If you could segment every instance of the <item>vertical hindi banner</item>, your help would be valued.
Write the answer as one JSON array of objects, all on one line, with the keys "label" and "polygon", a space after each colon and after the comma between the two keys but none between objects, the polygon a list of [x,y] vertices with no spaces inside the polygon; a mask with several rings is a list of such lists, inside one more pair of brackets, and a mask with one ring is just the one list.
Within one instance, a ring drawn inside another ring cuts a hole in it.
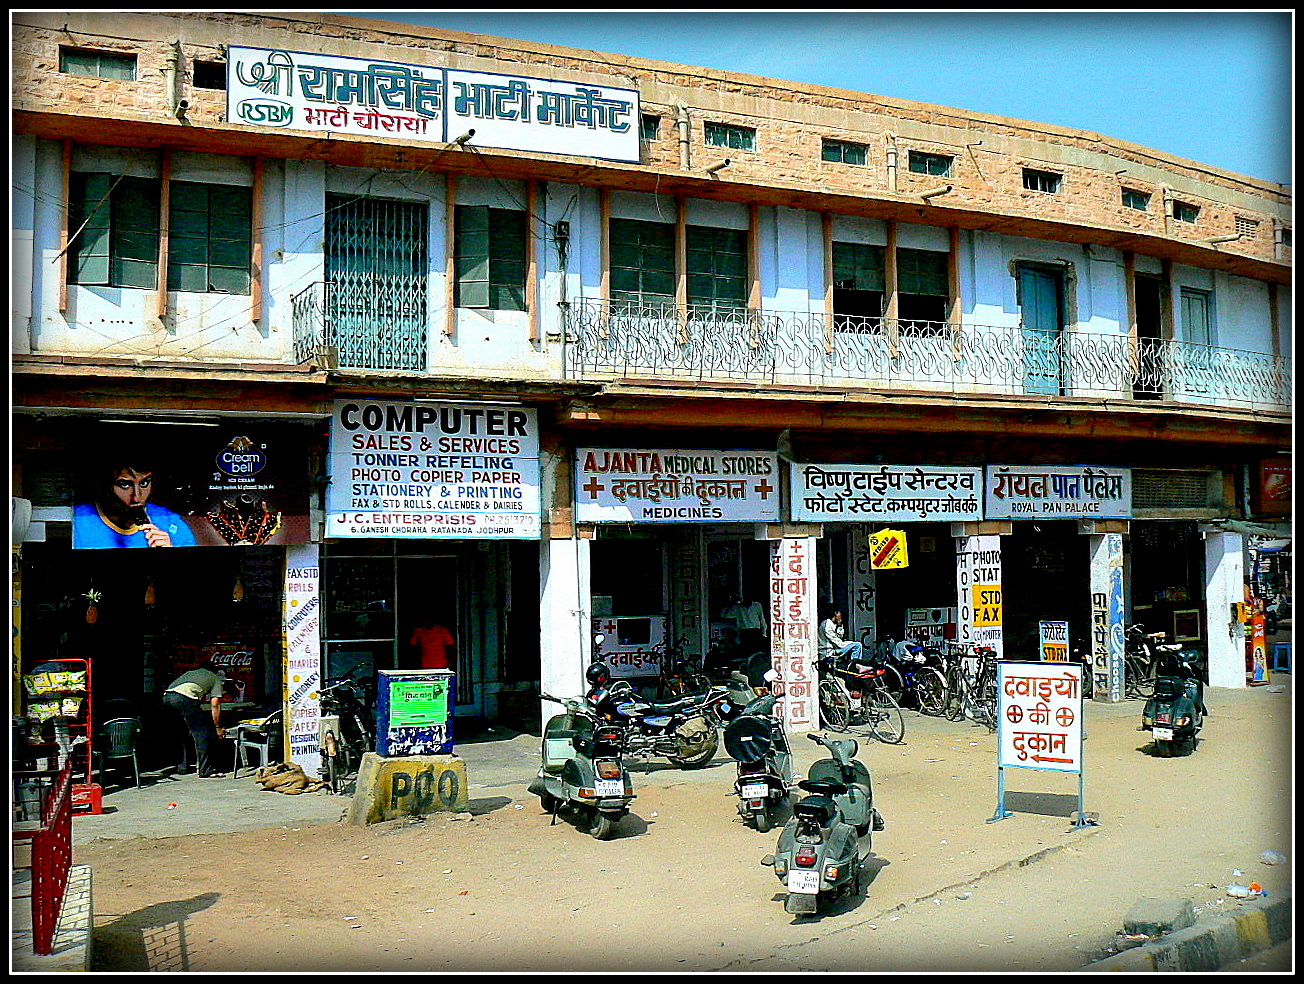
[{"label": "vertical hindi banner", "polygon": [[806,732],[819,727],[815,668],[816,646],[816,568],[815,539],[808,537],[786,537],[771,542],[770,610],[772,661],[784,684],[784,697],[780,705],[785,727],[792,733]]}]

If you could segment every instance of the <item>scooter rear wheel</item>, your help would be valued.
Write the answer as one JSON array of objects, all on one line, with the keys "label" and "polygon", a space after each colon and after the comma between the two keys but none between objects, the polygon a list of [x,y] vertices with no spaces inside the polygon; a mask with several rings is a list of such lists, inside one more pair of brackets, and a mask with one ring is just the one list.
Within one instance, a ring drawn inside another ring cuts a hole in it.
[{"label": "scooter rear wheel", "polygon": [[614,831],[615,824],[611,817],[601,813],[594,813],[587,833],[599,840],[605,840],[610,839]]},{"label": "scooter rear wheel", "polygon": [[771,830],[773,826],[773,820],[769,807],[764,807],[751,815],[754,827],[758,832],[765,833]]}]

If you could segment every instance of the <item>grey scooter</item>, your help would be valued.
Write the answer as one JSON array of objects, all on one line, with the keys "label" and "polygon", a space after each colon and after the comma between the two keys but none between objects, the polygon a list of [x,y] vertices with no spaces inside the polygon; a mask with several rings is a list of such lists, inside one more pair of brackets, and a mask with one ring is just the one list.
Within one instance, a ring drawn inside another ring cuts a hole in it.
[{"label": "grey scooter", "polygon": [[552,813],[554,824],[559,811],[577,814],[588,833],[598,840],[609,839],[620,820],[628,814],[630,801],[635,798],[630,777],[621,758],[621,732],[619,726],[600,722],[588,709],[585,701],[578,698],[564,700],[541,693],[541,698],[564,706],[567,712],[552,717],[546,724],[542,741],[540,770],[528,790],[539,797],[544,811]]},{"label": "grey scooter", "polygon": [[883,829],[883,820],[873,805],[871,779],[868,769],[854,758],[859,746],[854,739],[829,740],[812,733],[807,737],[828,749],[832,757],[816,761],[798,787],[809,794],[793,805],[793,816],[781,832],[775,853],[763,859],[762,864],[772,866],[788,890],[784,911],[800,915],[817,914],[820,900],[839,892],[861,893],[861,860],[871,852],[872,831]]}]

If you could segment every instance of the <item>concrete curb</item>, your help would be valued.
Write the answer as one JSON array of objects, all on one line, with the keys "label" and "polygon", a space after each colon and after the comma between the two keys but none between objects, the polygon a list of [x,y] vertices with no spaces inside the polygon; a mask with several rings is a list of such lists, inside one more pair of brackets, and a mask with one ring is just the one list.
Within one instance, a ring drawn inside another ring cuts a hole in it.
[{"label": "concrete curb", "polygon": [[[70,868],[64,900],[53,942],[53,952],[48,955],[36,955],[33,950],[30,906],[15,905],[15,924],[12,935],[12,972],[17,973],[43,973],[90,972],[91,966],[93,914],[92,893],[92,871],[89,865],[74,865]],[[25,908],[27,916],[23,921],[19,915]]]},{"label": "concrete curb", "polygon": [[1292,898],[1288,894],[1275,897],[1254,899],[1239,903],[1234,910],[1198,920],[1195,925],[1078,969],[1079,973],[1119,972],[1210,972],[1219,970],[1241,959],[1291,939]]}]

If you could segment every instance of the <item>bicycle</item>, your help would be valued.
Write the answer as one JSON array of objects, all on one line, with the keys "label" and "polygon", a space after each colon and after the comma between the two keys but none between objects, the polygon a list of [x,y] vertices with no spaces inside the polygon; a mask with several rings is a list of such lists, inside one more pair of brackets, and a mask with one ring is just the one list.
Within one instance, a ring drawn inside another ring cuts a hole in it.
[{"label": "bicycle", "polygon": [[930,716],[943,716],[947,698],[947,680],[942,671],[929,664],[929,660],[940,657],[940,653],[935,649],[926,650],[917,644],[907,643],[905,649],[899,646],[895,648],[890,662],[884,664],[887,687],[897,701],[904,705],[909,699],[919,711]]},{"label": "bicycle", "polygon": [[952,644],[944,651],[938,652],[942,662],[945,685],[943,716],[952,721],[959,721],[964,718],[966,705],[968,700],[967,677],[964,671],[963,662],[966,656],[966,650],[961,646]]},{"label": "bicycle", "polygon": [[667,644],[661,654],[658,682],[658,693],[661,700],[676,699],[687,695],[703,693],[710,689],[712,682],[703,671],[698,658],[685,655],[683,642]]},{"label": "bicycle", "polygon": [[[966,668],[966,687],[968,699],[967,714],[993,732],[997,729],[997,718],[999,702],[998,687],[997,659],[995,651],[988,647],[978,646],[973,650],[972,661]],[[966,656],[966,663],[971,659]]]},{"label": "bicycle", "polygon": [[880,667],[858,673],[835,665],[831,656],[819,660],[820,680],[817,691],[821,718],[829,730],[850,731],[853,727],[864,726],[872,737],[889,744],[898,744],[904,740],[905,730],[904,719],[900,706],[884,685],[885,670]]}]

